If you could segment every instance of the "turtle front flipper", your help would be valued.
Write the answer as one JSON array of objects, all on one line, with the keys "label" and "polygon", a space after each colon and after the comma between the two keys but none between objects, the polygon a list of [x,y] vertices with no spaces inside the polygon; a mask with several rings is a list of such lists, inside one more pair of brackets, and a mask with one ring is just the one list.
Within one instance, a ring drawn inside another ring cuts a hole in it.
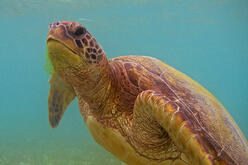
[{"label": "turtle front flipper", "polygon": [[49,83],[50,81],[50,89],[48,99],[49,120],[49,121],[52,128],[53,128],[57,127],[67,107],[75,97],[75,93],[72,87],[65,82],[60,76],[55,73],[53,73],[50,78]]},{"label": "turtle front flipper", "polygon": [[203,139],[200,132],[194,128],[192,121],[192,117],[183,106],[178,103],[178,100],[174,101],[169,100],[168,98],[155,91],[148,90],[144,91],[137,96],[134,107],[134,112],[132,129],[131,144],[139,154],[149,159],[168,162],[168,164],[177,164],[208,165],[212,165],[216,164],[213,157],[210,153],[209,149]]}]

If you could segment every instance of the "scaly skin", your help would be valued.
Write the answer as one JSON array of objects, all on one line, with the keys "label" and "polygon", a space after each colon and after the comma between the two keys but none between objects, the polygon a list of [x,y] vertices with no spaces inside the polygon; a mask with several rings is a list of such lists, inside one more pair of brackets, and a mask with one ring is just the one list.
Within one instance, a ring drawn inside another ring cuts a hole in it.
[{"label": "scaly skin", "polygon": [[[109,151],[128,164],[168,164],[172,165],[181,164],[236,164],[245,165],[248,160],[248,146],[247,141],[241,131],[225,109],[214,96],[187,76],[154,58],[131,56],[115,58],[108,61],[106,56],[103,50],[91,34],[81,24],[70,22],[57,22],[51,24],[47,40],[48,53],[55,71],[50,81],[52,88],[49,95],[49,118],[52,128],[57,126],[67,106],[74,96],[78,97],[80,111],[86,124],[96,141]],[[63,91],[70,93],[69,97],[65,96]],[[53,90],[59,87],[61,90]]]}]

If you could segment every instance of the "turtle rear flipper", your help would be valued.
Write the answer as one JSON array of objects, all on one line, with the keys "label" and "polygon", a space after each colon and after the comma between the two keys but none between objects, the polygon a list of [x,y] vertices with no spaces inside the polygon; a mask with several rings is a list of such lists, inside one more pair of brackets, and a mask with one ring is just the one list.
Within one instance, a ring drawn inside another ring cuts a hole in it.
[{"label": "turtle rear flipper", "polygon": [[[208,147],[201,136],[201,133],[194,128],[193,117],[191,114],[188,114],[186,109],[175,101],[171,101],[166,97],[159,93],[151,90],[147,90],[139,94],[135,102],[134,109],[134,113],[132,129],[133,139],[133,145],[137,152],[142,155],[147,157],[151,156],[151,153],[157,153],[153,156],[163,155],[163,157],[157,159],[167,161],[171,161],[172,164],[176,162],[183,164],[206,165],[214,165],[215,163],[214,157]],[[152,152],[151,151],[153,146],[156,146]],[[162,147],[161,151],[157,149]],[[160,144],[164,144],[163,146]],[[143,144],[148,143],[145,145]]]},{"label": "turtle rear flipper", "polygon": [[53,128],[57,127],[67,107],[75,97],[75,93],[72,87],[73,86],[68,85],[60,76],[55,73],[53,73],[50,78],[49,83],[50,81],[50,89],[48,99],[49,120],[49,121],[52,128]]}]

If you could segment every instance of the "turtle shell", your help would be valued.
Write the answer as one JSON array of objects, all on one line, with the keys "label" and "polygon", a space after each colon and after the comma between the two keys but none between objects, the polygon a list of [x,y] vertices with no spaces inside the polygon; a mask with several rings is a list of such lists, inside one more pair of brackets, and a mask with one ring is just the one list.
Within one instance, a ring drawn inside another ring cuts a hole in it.
[{"label": "turtle shell", "polygon": [[147,90],[147,89],[161,92],[161,94],[167,97],[171,100],[177,102],[186,108],[189,113],[188,117],[192,124],[194,129],[199,131],[200,136],[203,138],[209,149],[217,160],[223,160],[232,164],[244,164],[248,162],[248,144],[243,134],[235,122],[221,103],[208,91],[189,77],[164,63],[154,58],[142,56],[127,56],[125,57],[120,57],[110,60],[113,62],[119,62],[123,64],[126,69],[129,80],[143,90]]}]

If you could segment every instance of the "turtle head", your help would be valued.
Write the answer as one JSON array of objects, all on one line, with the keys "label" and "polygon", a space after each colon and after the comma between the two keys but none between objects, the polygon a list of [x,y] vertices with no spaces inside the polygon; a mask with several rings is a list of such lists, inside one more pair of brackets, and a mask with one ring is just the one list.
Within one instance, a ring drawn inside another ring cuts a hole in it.
[{"label": "turtle head", "polygon": [[[91,78],[96,78],[102,67],[108,63],[105,54],[103,50],[94,37],[89,33],[85,27],[78,23],[74,22],[55,22],[49,25],[49,30],[47,40],[47,44],[48,56],[50,60],[54,70],[57,73],[69,83],[72,85],[78,85],[82,80],[78,79],[90,75],[91,74]],[[86,73],[87,71],[91,73]]]}]

